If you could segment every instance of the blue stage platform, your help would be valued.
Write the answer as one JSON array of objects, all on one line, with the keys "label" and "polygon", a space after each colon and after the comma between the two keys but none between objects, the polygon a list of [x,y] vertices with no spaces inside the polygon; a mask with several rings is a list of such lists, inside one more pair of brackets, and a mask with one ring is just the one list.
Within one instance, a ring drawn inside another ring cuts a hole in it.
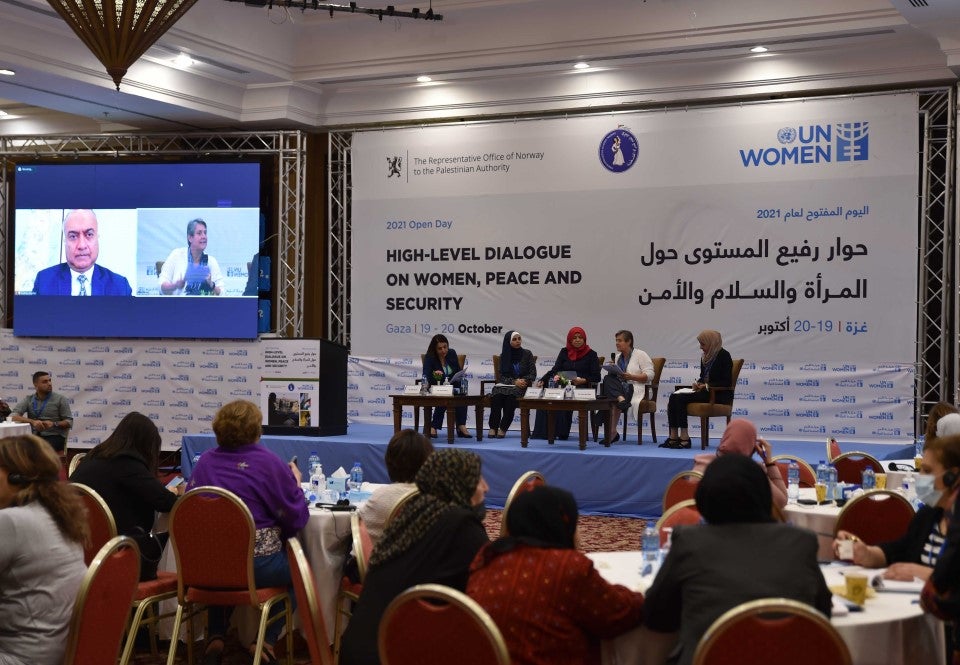
[{"label": "blue stage platform", "polygon": [[[491,507],[502,507],[506,496],[518,476],[528,470],[538,470],[552,483],[575,493],[581,512],[655,518],[661,514],[661,498],[668,482],[678,472],[692,468],[694,455],[700,452],[697,441],[693,450],[660,449],[646,436],[642,447],[635,442],[635,429],[631,428],[631,443],[621,441],[607,448],[591,441],[585,451],[579,451],[577,440],[557,441],[553,446],[542,440],[531,440],[528,449],[520,447],[519,432],[510,431],[505,439],[490,440],[456,439],[453,445],[477,452],[482,458],[484,475],[490,486],[487,503]],[[390,426],[351,424],[347,435],[327,437],[265,436],[261,442],[286,460],[297,454],[303,472],[311,451],[318,451],[327,475],[339,467],[349,470],[355,460],[362,463],[367,481],[388,483],[383,457],[386,445],[393,433]],[[824,442],[796,441],[772,441],[774,454],[793,454],[815,464],[826,455]],[[862,450],[882,460],[913,458],[913,447],[894,444],[845,444],[841,442],[843,451]],[[189,476],[194,455],[216,445],[213,435],[186,435],[183,439],[182,462],[185,474]],[[433,440],[437,450],[448,446],[445,439]],[[714,451],[718,440],[713,439],[707,452]]]}]

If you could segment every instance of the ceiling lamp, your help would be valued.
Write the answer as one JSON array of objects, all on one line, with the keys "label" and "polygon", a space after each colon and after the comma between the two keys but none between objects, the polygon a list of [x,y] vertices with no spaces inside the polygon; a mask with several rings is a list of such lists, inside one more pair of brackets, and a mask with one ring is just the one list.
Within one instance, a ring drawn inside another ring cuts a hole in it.
[{"label": "ceiling lamp", "polygon": [[768,49],[760,44],[749,49],[751,53],[764,53],[768,51]]},{"label": "ceiling lamp", "polygon": [[94,55],[104,65],[119,91],[120,82],[130,66],[172,26],[198,0],[48,0],[49,4],[54,8]]}]

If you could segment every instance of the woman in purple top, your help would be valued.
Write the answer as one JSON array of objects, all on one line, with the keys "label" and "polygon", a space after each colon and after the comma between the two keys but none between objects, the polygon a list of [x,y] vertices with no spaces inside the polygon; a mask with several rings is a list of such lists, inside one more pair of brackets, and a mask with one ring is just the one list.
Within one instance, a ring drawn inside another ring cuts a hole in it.
[{"label": "woman in purple top", "polygon": [[[254,554],[254,573],[256,584],[263,587],[292,586],[284,542],[304,527],[308,519],[308,509],[300,486],[301,475],[295,464],[282,461],[276,454],[260,445],[262,415],[258,407],[249,401],[238,400],[224,405],[215,416],[212,425],[219,446],[203,454],[194,469],[188,485],[188,490],[207,485],[221,487],[238,495],[250,510],[256,527]],[[209,612],[209,636],[202,664],[209,665],[220,663],[224,646],[223,638],[228,624],[228,608],[210,607]],[[278,621],[267,629],[262,663],[276,663],[273,648],[283,624]],[[276,604],[271,612],[272,616],[281,611],[283,604]]]}]

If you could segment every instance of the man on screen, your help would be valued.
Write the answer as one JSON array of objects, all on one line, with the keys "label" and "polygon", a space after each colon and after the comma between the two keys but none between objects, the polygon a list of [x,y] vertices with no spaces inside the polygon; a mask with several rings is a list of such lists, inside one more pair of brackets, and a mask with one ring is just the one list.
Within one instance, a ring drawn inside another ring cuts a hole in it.
[{"label": "man on screen", "polygon": [[187,247],[179,247],[174,249],[167,258],[163,265],[159,276],[161,293],[168,295],[219,295],[223,292],[224,277],[216,258],[206,255],[207,239],[207,224],[201,219],[194,219],[187,224]]},{"label": "man on screen", "polygon": [[24,398],[12,409],[12,421],[29,424],[35,434],[51,445],[56,452],[62,453],[66,445],[66,435],[74,423],[69,403],[63,395],[53,392],[51,375],[45,371],[37,371],[32,376],[35,393]]},{"label": "man on screen", "polygon": [[111,296],[132,296],[132,290],[126,278],[103,267],[96,264],[99,252],[99,238],[97,218],[92,210],[71,210],[63,221],[63,234],[66,257],[66,262],[41,270],[36,276],[33,290],[36,295]]}]

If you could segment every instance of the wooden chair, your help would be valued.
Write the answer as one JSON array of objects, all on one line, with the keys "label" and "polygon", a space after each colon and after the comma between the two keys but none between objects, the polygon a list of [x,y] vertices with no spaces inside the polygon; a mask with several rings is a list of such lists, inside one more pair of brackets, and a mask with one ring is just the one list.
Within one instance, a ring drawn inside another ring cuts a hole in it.
[{"label": "wooden chair", "polygon": [[140,573],[140,554],[136,543],[128,537],[113,537],[93,557],[79,589],[72,614],[65,653],[64,665],[102,665],[116,662],[129,613],[130,604],[134,596]]},{"label": "wooden chair", "polygon": [[70,460],[68,467],[67,474],[68,478],[73,475],[75,470],[82,460],[86,455],[86,453],[76,453]]},{"label": "wooden chair", "polygon": [[[494,378],[482,380],[480,382],[480,395],[486,395],[486,386],[491,386],[500,382],[500,370],[501,362],[499,353],[492,356],[493,362],[493,368]],[[535,366],[536,364],[538,356],[535,355],[531,357]]]},{"label": "wooden chair", "polygon": [[789,463],[792,461],[797,463],[800,471],[800,487],[811,488],[815,487],[816,481],[816,474],[813,468],[804,459],[791,455],[778,455],[771,458],[770,462],[777,464],[785,484],[788,482]]},{"label": "wooden chair", "polygon": [[858,451],[853,451],[841,454],[833,459],[832,462],[837,471],[837,478],[839,482],[855,484],[860,484],[862,480],[862,472],[868,468],[872,468],[875,473],[884,473],[883,467],[877,459],[867,453]]},{"label": "wooden chair", "polygon": [[[256,587],[253,568],[255,528],[250,510],[236,494],[218,487],[203,486],[192,490],[177,501],[170,515],[170,542],[176,557],[178,581],[176,616],[170,643],[177,644],[184,614],[193,615],[208,606],[253,606],[261,613],[253,665],[260,665],[267,626],[276,621],[285,621],[287,625],[293,625],[286,587]],[[285,603],[285,611],[272,618],[268,616],[274,604]],[[286,631],[288,662],[293,651],[292,631]],[[175,665],[176,649],[170,649],[167,664]],[[188,662],[192,662],[192,643],[188,643]]]},{"label": "wooden chair", "polygon": [[523,492],[528,491],[538,486],[546,484],[544,476],[538,471],[532,470],[526,472],[519,477],[512,487],[507,496],[501,518],[501,522],[500,537],[508,535],[507,522],[508,512],[511,504],[517,495]]},{"label": "wooden chair", "polygon": [[[638,445],[642,445],[642,420],[643,414],[649,414],[651,436],[654,443],[658,442],[655,424],[655,418],[660,377],[666,361],[664,357],[652,358],[654,374],[651,380],[644,384],[644,398],[638,403],[637,423],[638,427],[637,432]],[[623,441],[627,440],[629,415],[626,411],[623,415]]]},{"label": "wooden chair", "polygon": [[662,510],[665,512],[670,508],[678,503],[689,499],[693,499],[697,487],[703,476],[702,472],[691,470],[677,473],[669,482],[663,496],[662,503]]},{"label": "wooden chair", "polygon": [[898,539],[906,533],[908,526],[914,515],[914,508],[905,497],[896,491],[888,490],[871,490],[848,501],[840,511],[835,525],[834,534],[842,530],[855,534],[869,546]]},{"label": "wooden chair", "polygon": [[842,454],[838,443],[835,438],[831,437],[826,440],[826,454],[827,456],[826,461],[830,462]]},{"label": "wooden chair", "polygon": [[766,665],[774,661],[779,665],[808,665],[813,654],[818,665],[852,665],[851,654],[843,639],[825,616],[809,605],[785,598],[764,598],[742,604],[726,612],[715,621],[701,638],[693,657],[693,665]]},{"label": "wooden chair", "polygon": [[660,536],[661,547],[667,542],[667,528],[672,529],[679,525],[699,525],[702,521],[702,517],[698,510],[694,499],[686,499],[675,504],[665,511],[656,524],[656,528]]},{"label": "wooden chair", "polygon": [[[420,409],[416,408],[414,410],[414,431],[419,431],[419,423]],[[466,358],[466,354],[458,354],[458,361],[461,369],[465,368]],[[427,410],[431,407],[424,406],[423,408],[425,415],[425,420],[430,420],[426,416]],[[425,358],[426,354],[421,354],[421,369]],[[422,383],[422,378],[416,380],[415,383]]]},{"label": "wooden chair", "polygon": [[300,629],[308,645],[311,665],[334,665],[335,661],[327,639],[327,630],[319,601],[316,583],[302,546],[296,537],[291,537],[286,544],[290,564],[291,574],[301,624]]},{"label": "wooden chair", "polygon": [[395,598],[386,609],[379,628],[378,645],[381,662],[387,665],[510,665],[511,661],[505,642],[499,629],[483,608],[468,596],[454,589],[436,584],[413,586]]},{"label": "wooden chair", "polygon": [[344,575],[341,580],[340,588],[337,595],[334,634],[334,655],[335,661],[339,661],[342,631],[344,630],[343,619],[352,616],[352,604],[356,602],[361,595],[370,557],[374,547],[371,539],[364,523],[357,512],[352,512],[351,517],[351,529],[354,546],[354,555],[357,565],[359,582],[353,582],[349,576]]},{"label": "wooden chair", "polygon": [[691,403],[687,405],[687,412],[688,416],[699,418],[701,431],[701,449],[706,449],[709,444],[709,417],[725,417],[727,425],[730,422],[733,410],[733,398],[730,404],[716,404],[716,395],[718,391],[726,391],[735,392],[739,374],[745,360],[741,358],[733,360],[731,379],[731,386],[709,386],[709,401]]}]

